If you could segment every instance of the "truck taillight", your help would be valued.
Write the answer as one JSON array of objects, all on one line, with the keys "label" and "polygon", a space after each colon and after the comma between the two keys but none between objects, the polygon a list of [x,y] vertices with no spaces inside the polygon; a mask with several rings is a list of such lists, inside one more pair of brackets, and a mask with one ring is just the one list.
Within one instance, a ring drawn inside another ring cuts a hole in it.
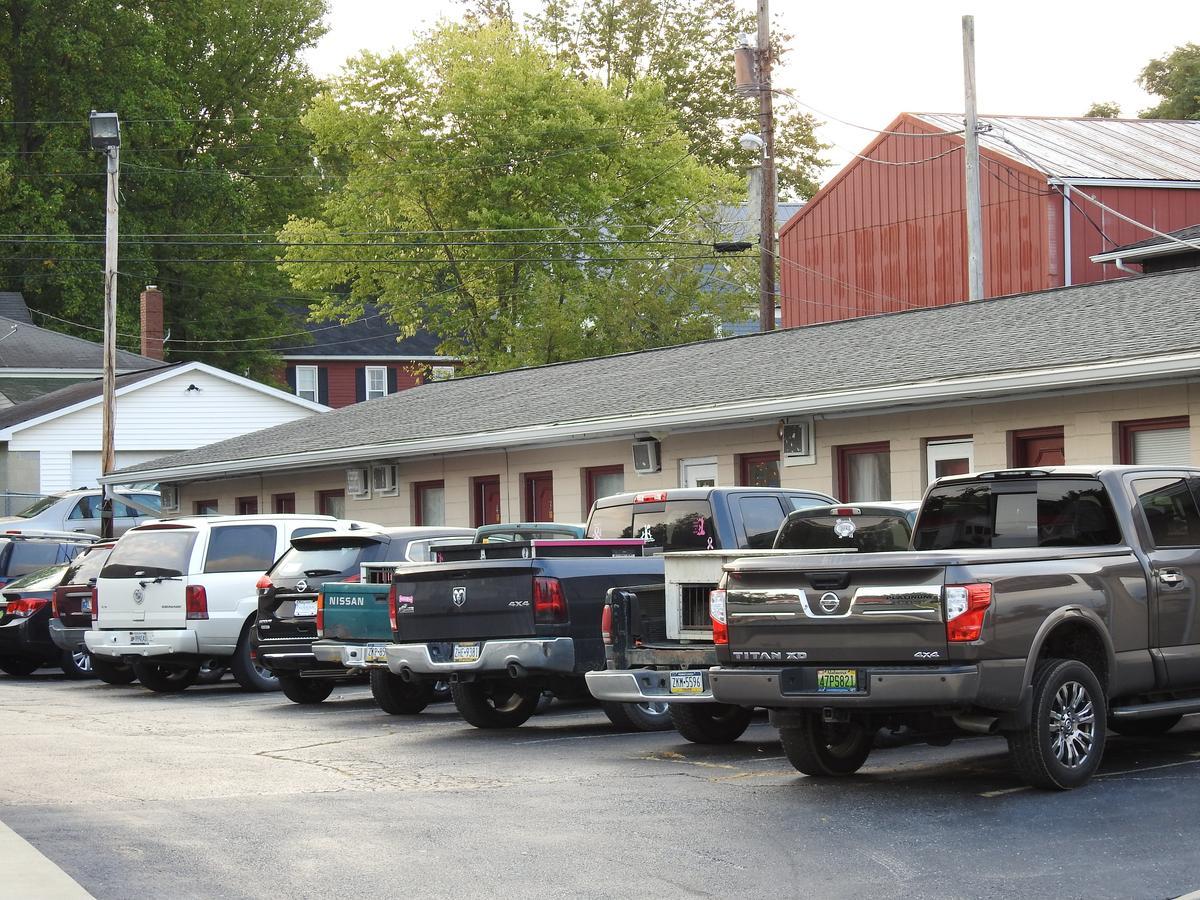
[{"label": "truck taillight", "polygon": [[967,642],[979,640],[986,612],[992,601],[992,585],[988,583],[976,583],[963,585],[947,585],[944,590],[946,614],[946,633],[948,642]]},{"label": "truck taillight", "polygon": [[207,597],[205,588],[201,585],[187,585],[185,592],[186,620],[207,620],[209,616],[207,606]]},{"label": "truck taillight", "polygon": [[711,590],[709,595],[710,615],[712,626],[714,643],[728,645],[729,639],[727,621],[727,592],[723,589]]},{"label": "truck taillight", "polygon": [[388,598],[388,605],[390,624],[392,632],[395,633],[398,629],[397,600],[397,589],[394,580],[389,587]]},{"label": "truck taillight", "polygon": [[565,624],[568,620],[568,610],[566,600],[561,583],[557,578],[541,576],[536,576],[534,580],[533,590],[534,612],[535,622],[539,624]]},{"label": "truck taillight", "polygon": [[61,588],[55,588],[52,594],[51,601],[51,614],[53,618],[60,618],[59,607],[59,599]]},{"label": "truck taillight", "polygon": [[91,619],[93,623],[98,620],[99,602],[98,588],[93,586],[91,593]]},{"label": "truck taillight", "polygon": [[319,638],[323,637],[324,615],[325,596],[323,591],[317,593],[316,604],[316,612],[315,623],[316,633]]},{"label": "truck taillight", "polygon": [[635,497],[635,503],[644,503],[665,502],[667,499],[667,491],[657,491],[655,492],[644,492],[638,493]]},{"label": "truck taillight", "polygon": [[613,642],[612,637],[612,627],[613,619],[612,608],[610,604],[606,604],[603,609],[601,623],[601,632],[602,642],[606,645],[611,646]]}]

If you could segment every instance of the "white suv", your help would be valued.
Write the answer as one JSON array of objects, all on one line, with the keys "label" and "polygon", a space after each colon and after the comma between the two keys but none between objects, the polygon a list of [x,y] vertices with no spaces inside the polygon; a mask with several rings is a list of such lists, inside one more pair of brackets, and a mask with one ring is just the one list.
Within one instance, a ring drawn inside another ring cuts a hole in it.
[{"label": "white suv", "polygon": [[229,665],[241,687],[252,691],[277,690],[278,680],[255,661],[248,634],[258,606],[256,581],[289,546],[293,538],[349,525],[330,516],[278,515],[180,517],[131,528],[117,543],[97,579],[92,628],[84,639],[97,664],[130,662],[143,686],[158,692],[178,692],[194,683],[204,662],[214,659]]}]

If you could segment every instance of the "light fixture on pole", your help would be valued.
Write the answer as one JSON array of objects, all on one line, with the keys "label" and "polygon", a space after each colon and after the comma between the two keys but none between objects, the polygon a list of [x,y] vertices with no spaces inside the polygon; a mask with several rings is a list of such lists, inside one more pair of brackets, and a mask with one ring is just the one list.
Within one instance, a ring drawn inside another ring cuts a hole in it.
[{"label": "light fixture on pole", "polygon": [[[115,467],[114,438],[116,327],[116,297],[118,216],[118,187],[120,130],[117,113],[99,113],[93,110],[89,116],[90,144],[92,148],[103,152],[106,157],[106,190],[103,349],[103,402],[101,464],[101,475],[108,475]],[[103,539],[111,539],[113,535],[112,489],[106,483],[103,487],[104,497],[101,509],[100,533]]]}]

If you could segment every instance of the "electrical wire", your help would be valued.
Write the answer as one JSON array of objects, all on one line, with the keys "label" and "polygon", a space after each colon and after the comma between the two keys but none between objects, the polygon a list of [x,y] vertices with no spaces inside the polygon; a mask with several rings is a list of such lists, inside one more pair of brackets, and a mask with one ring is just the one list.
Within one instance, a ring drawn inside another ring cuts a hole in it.
[{"label": "electrical wire", "polygon": [[932,138],[965,133],[965,129],[960,129],[949,131],[927,132],[904,132],[879,129],[854,123],[825,112],[813,106],[802,100],[789,90],[776,88],[771,88],[772,93],[781,95],[824,118],[834,121],[846,126],[880,135],[926,138]]}]

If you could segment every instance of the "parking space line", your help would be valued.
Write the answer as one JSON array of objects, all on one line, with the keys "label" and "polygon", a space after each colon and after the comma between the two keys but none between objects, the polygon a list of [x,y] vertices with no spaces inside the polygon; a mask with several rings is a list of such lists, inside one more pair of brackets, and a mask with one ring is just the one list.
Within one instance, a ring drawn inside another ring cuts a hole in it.
[{"label": "parking space line", "polygon": [[23,900],[94,900],[90,894],[64,871],[9,827],[0,822],[0,868],[4,873],[6,896],[19,897]]}]

